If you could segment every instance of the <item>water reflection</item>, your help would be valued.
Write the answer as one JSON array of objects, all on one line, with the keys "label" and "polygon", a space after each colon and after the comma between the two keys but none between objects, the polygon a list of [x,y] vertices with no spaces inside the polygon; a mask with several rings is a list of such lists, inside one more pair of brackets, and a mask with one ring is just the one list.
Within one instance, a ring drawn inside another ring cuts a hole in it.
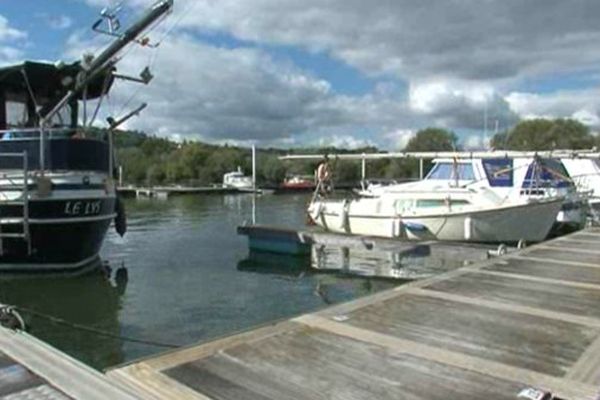
[{"label": "water reflection", "polygon": [[66,351],[74,357],[94,367],[99,368],[123,362],[124,358],[121,341],[73,328],[44,317],[33,315],[30,311],[54,317],[116,335],[120,334],[118,315],[121,308],[121,299],[127,288],[127,279],[108,279],[103,271],[97,269],[84,275],[74,276],[59,275],[49,276],[14,276],[0,280],[0,303],[16,305],[25,320],[31,334]]},{"label": "water reflection", "polygon": [[374,277],[405,280],[421,279],[439,273],[457,268],[463,265],[463,260],[448,258],[433,257],[429,245],[417,246],[407,251],[370,250],[359,247],[354,248],[328,245],[326,246],[313,246],[311,253],[311,267],[320,271],[337,271],[341,273],[366,277]]},{"label": "water reflection", "polygon": [[377,276],[357,276],[350,274],[346,274],[340,269],[329,269],[319,270],[313,267],[312,257],[294,256],[251,250],[246,258],[238,263],[237,270],[245,272],[270,275],[276,279],[283,280],[305,286],[308,284],[312,289],[312,294],[324,305],[333,304],[353,298],[370,294],[396,286],[400,282],[382,279]]}]

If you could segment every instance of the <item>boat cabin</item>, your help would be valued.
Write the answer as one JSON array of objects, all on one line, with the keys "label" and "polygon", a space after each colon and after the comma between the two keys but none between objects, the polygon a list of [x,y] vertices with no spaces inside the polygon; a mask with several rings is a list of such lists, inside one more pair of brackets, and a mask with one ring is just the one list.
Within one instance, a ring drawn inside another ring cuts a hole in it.
[{"label": "boat cabin", "polygon": [[23,159],[12,155],[27,153],[27,167],[31,170],[51,171],[62,170],[76,170],[109,172],[109,150],[107,141],[102,138],[86,137],[86,133],[80,129],[82,122],[79,118],[80,108],[87,114],[86,101],[96,99],[108,92],[113,80],[110,71],[100,74],[87,85],[84,91],[76,96],[66,104],[61,104],[61,100],[74,87],[81,69],[80,63],[60,64],[27,61],[21,64],[0,68],[0,170],[23,169]]},{"label": "boat cabin", "polygon": [[471,159],[434,159],[432,168],[423,180],[432,186],[446,185],[452,187],[465,187],[473,185],[479,187],[487,187],[493,189],[497,193],[508,197],[529,196],[537,197],[561,195],[576,188],[561,160],[548,158],[535,159],[529,158],[475,158]]}]

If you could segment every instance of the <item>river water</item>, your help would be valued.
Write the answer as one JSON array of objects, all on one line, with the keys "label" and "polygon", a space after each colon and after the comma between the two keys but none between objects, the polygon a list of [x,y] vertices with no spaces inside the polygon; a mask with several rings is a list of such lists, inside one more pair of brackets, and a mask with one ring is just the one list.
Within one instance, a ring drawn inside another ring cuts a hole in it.
[{"label": "river water", "polygon": [[[399,281],[353,277],[345,274],[307,272],[306,260],[275,256],[248,254],[247,239],[236,234],[236,226],[252,218],[252,195],[176,196],[168,200],[126,199],[129,226],[125,238],[120,238],[111,227],[101,252],[103,260],[114,270],[124,266],[128,272],[128,280],[119,284],[98,272],[76,277],[27,277],[3,278],[0,282],[0,302],[20,306],[83,326],[124,336],[175,345],[185,345],[229,334],[280,319],[287,318],[395,286]],[[94,367],[100,369],[164,351],[168,348],[111,338],[24,313],[32,334]],[[257,222],[293,227],[303,227],[305,222],[304,208],[309,194],[259,196],[255,204]]]}]

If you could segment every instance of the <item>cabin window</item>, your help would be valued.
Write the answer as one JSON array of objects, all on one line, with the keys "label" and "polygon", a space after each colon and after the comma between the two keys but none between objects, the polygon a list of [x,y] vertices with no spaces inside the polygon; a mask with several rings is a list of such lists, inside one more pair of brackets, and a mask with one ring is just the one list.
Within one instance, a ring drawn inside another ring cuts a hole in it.
[{"label": "cabin window", "polygon": [[549,187],[562,188],[572,186],[574,186],[566,169],[560,160],[554,159],[542,159],[529,165],[525,178],[523,182],[522,188]]},{"label": "cabin window", "polygon": [[417,207],[420,208],[425,208],[440,207],[447,206],[447,202],[443,199],[420,199],[422,200],[417,200]]},{"label": "cabin window", "polygon": [[442,163],[436,163],[433,167],[429,174],[427,175],[426,179],[431,180],[475,180],[475,177],[472,164],[470,163],[457,163],[446,162]]},{"label": "cabin window", "polygon": [[455,200],[449,199],[451,200],[445,199],[421,199],[416,202],[418,208],[425,208],[444,207],[448,207],[452,208],[455,207],[459,207],[465,206],[470,204],[470,202],[466,200],[460,199]]},{"label": "cabin window", "polygon": [[6,103],[6,123],[7,127],[22,127],[26,126],[28,118],[27,104],[24,102],[8,100]]},{"label": "cabin window", "polygon": [[482,162],[485,172],[491,187],[513,187],[513,159],[484,159]]},{"label": "cabin window", "polygon": [[413,200],[407,199],[403,199],[401,200],[397,200],[395,203],[395,209],[397,213],[402,213],[412,209],[413,205]]}]

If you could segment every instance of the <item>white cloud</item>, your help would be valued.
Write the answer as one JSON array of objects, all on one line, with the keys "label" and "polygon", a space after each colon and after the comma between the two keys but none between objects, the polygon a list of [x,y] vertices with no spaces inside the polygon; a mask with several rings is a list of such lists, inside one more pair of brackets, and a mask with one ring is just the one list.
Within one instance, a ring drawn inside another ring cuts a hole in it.
[{"label": "white cloud", "polygon": [[60,15],[58,16],[45,16],[44,18],[52,29],[61,30],[67,29],[71,27],[73,24],[73,20],[69,17],[65,15]]},{"label": "white cloud", "polygon": [[23,53],[22,49],[18,45],[27,38],[27,33],[10,26],[8,19],[1,15],[0,16],[0,64],[6,64],[15,62],[22,57]]},{"label": "white cloud", "polygon": [[[112,111],[118,113],[121,105],[128,102],[131,109],[144,100],[150,104],[142,117],[130,120],[128,127],[164,135],[180,135],[214,141],[253,141],[264,144],[285,144],[309,133],[351,146],[360,146],[373,143],[359,132],[386,131],[410,118],[406,103],[383,95],[345,96],[333,93],[329,83],[291,65],[274,61],[266,52],[255,48],[220,48],[201,43],[186,35],[174,34],[160,46],[152,71],[156,77],[148,87],[138,88],[129,83],[117,82],[111,94]],[[137,74],[152,57],[147,51],[138,48],[127,55],[119,66],[121,73]],[[68,42],[70,55],[75,56],[98,44],[83,43],[78,35],[73,35]],[[347,137],[348,130],[357,133]],[[130,96],[139,91],[132,101]]]},{"label": "white cloud", "polygon": [[554,93],[544,94],[517,92],[513,92],[505,97],[511,109],[524,119],[539,118],[573,118],[589,126],[596,128],[600,127],[600,89],[594,89],[563,91],[559,91]]},{"label": "white cloud", "polygon": [[410,140],[416,135],[416,130],[410,129],[398,129],[387,133],[383,134],[383,138],[385,139],[387,143],[389,148],[396,150],[401,150],[405,148]]},{"label": "white cloud", "polygon": [[331,146],[339,148],[354,149],[362,148],[375,145],[374,143],[367,139],[363,139],[357,138],[351,135],[333,135],[335,136],[321,138],[318,142],[316,146],[322,147],[326,147]]},{"label": "white cloud", "polygon": [[[373,4],[357,0],[308,0],[301,2],[289,0],[176,0],[174,14],[158,30],[157,36],[178,24],[162,46],[155,67],[156,81],[140,92],[139,100],[148,100],[150,106],[143,118],[131,121],[131,126],[166,135],[177,134],[212,140],[256,141],[262,143],[299,143],[308,132],[344,141],[350,131],[355,141],[376,139],[379,143],[402,144],[416,128],[429,125],[453,129],[483,130],[486,113],[490,132],[496,121],[501,128],[510,127],[521,117],[573,117],[593,126],[599,126],[600,116],[597,89],[546,94],[526,93],[514,89],[524,81],[544,75],[577,73],[585,70],[587,74],[599,73],[600,53],[596,51],[600,35],[600,1],[582,0],[577,3],[541,0],[471,1],[397,0]],[[377,84],[372,93],[360,96],[340,95],[330,83],[308,72],[274,60],[268,52],[269,45],[290,46],[334,58],[383,83]],[[219,48],[199,42],[196,34],[222,34],[244,41],[240,48]],[[147,57],[136,53],[125,65],[140,70]],[[120,83],[113,97],[122,101],[130,96]],[[149,0],[127,0],[136,10],[153,2]],[[105,6],[115,2],[107,0],[82,0],[93,6]],[[476,135],[467,140],[474,146]]]}]

